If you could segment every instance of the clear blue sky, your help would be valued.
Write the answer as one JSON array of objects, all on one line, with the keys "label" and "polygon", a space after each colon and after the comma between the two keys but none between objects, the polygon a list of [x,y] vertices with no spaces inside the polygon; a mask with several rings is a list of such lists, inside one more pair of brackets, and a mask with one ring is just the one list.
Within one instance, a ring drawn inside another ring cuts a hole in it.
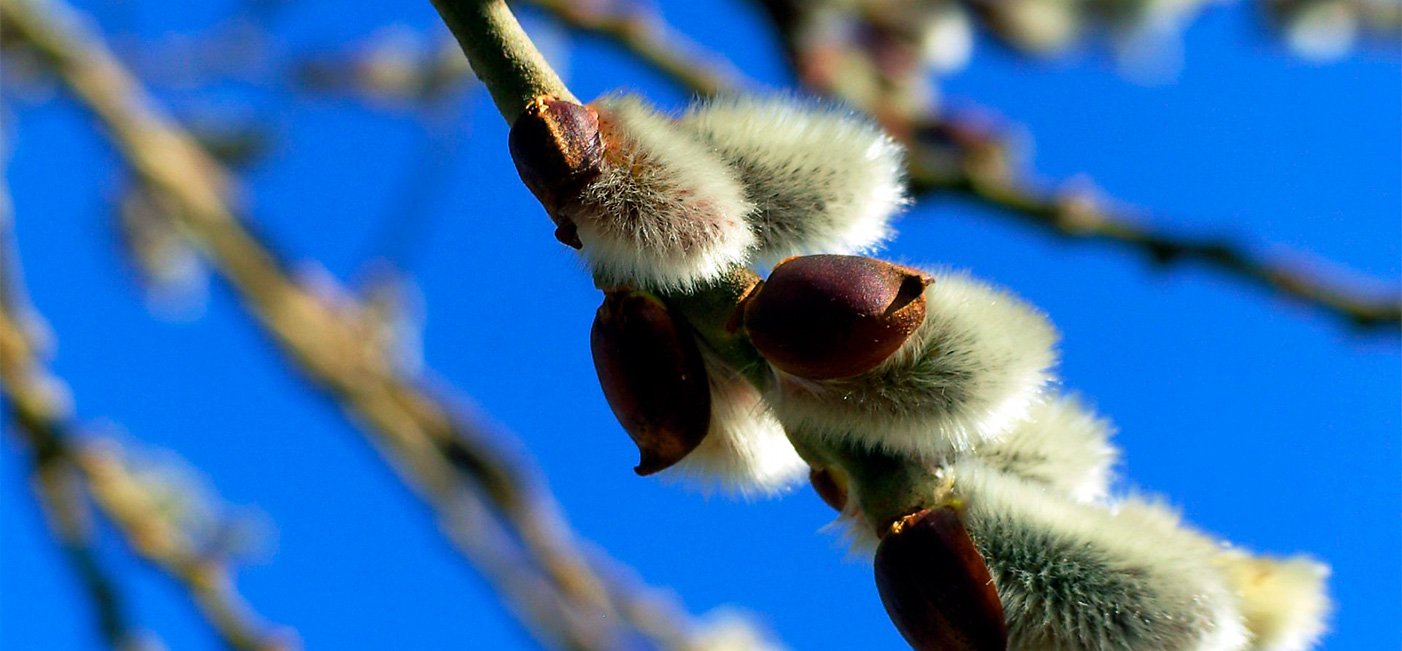
[{"label": "clear blue sky", "polygon": [[[1053,240],[982,208],[941,201],[905,215],[892,259],[962,266],[1017,291],[1047,311],[1063,332],[1064,381],[1118,423],[1126,488],[1162,494],[1205,529],[1262,553],[1308,552],[1331,564],[1337,609],[1327,649],[1399,648],[1400,467],[1398,346],[1395,339],[1357,339],[1328,318],[1197,268],[1154,270],[1126,252]],[[446,549],[430,520],[341,415],[288,368],[220,284],[201,318],[182,322],[160,320],[145,309],[116,245],[109,201],[117,179],[116,159],[82,114],[60,98],[48,103],[9,102],[10,181],[31,296],[58,336],[54,370],[70,382],[82,419],[121,423],[135,438],[176,451],[205,472],[228,502],[258,506],[276,525],[275,545],[239,576],[242,590],[270,620],[296,626],[310,649],[506,649],[531,647],[474,573]],[[880,605],[867,563],[846,559],[839,540],[819,532],[831,512],[805,488],[778,500],[746,504],[697,495],[632,474],[636,450],[617,426],[597,387],[586,342],[598,294],[518,179],[505,151],[505,126],[480,94],[466,111],[454,165],[422,208],[430,224],[411,261],[428,306],[424,345],[428,364],[519,437],[536,458],[576,528],[652,584],[670,586],[694,613],[730,604],[751,611],[795,649],[904,649]],[[1081,56],[1050,64],[1022,61],[981,43],[971,68],[947,81],[946,92],[994,108],[1035,135],[1034,167],[1048,179],[1087,174],[1118,198],[1152,208],[1166,227],[1239,236],[1260,252],[1306,250],[1397,286],[1402,95],[1398,56],[1373,51],[1332,64],[1303,63],[1263,36],[1249,8],[1215,8],[1188,30],[1184,70],[1175,84],[1144,87],[1125,80],[1102,57]],[[185,111],[209,107],[274,116],[275,150],[246,176],[248,207],[259,227],[291,260],[317,259],[342,278],[354,275],[405,188],[424,135],[406,114],[336,99],[306,99],[230,81],[213,88],[164,88],[160,97]],[[0,447],[0,640],[6,649],[89,649],[97,644],[78,585],[43,529],[26,482],[23,452],[9,436]],[[319,0],[291,4],[280,13],[279,46],[291,54],[340,47],[387,22],[435,25],[430,3],[348,3]],[[743,2],[663,3],[676,25],[769,85],[791,83],[761,17]],[[102,554],[122,571],[139,621],[179,650],[217,646],[172,586],[110,544]],[[675,108],[687,98],[607,46],[586,41],[569,44],[570,82],[584,98],[627,86]],[[99,8],[104,26],[146,36],[206,30],[229,11],[228,2],[194,2]]]}]

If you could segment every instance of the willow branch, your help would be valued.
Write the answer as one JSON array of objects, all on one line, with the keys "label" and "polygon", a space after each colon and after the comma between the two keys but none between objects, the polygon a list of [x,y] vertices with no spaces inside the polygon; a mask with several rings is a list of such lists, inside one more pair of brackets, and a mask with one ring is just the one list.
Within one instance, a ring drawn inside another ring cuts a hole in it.
[{"label": "willow branch", "polygon": [[616,43],[664,76],[699,95],[712,96],[734,89],[739,75],[724,59],[707,52],[700,46],[667,24],[656,12],[639,9],[629,9],[628,13],[602,13],[589,3],[578,3],[567,0],[522,0],[522,4],[537,7],[562,23],[581,33],[594,34]]},{"label": "willow branch", "polygon": [[[78,445],[70,406],[54,396],[53,388],[62,384],[43,366],[20,317],[31,308],[18,302],[23,292],[12,275],[0,303],[0,364],[4,398],[17,430],[33,452],[36,489],[58,539],[94,605],[101,634],[110,647],[119,649],[140,648],[140,638],[127,621],[123,598],[111,575],[98,558],[87,517],[90,503],[123,535],[129,548],[181,586],[207,622],[228,647],[242,651],[264,651],[287,648],[252,611],[234,587],[227,566],[213,559],[203,558],[193,549],[173,544],[152,544],[151,532],[168,529],[154,509],[129,499],[105,499],[113,494],[108,488],[126,479],[122,465]],[[7,272],[17,270],[6,233],[0,232],[0,261]]]},{"label": "willow branch", "polygon": [[0,177],[0,272],[5,275],[0,281],[0,397],[15,432],[23,436],[31,454],[32,485],[46,522],[91,605],[99,635],[110,649],[137,648],[139,636],[130,621],[124,596],[112,571],[104,565],[97,552],[89,519],[89,510],[78,484],[81,479],[70,460],[68,443],[53,426],[62,403],[44,383],[31,340],[21,326],[28,304],[13,243],[12,206],[4,180]]},{"label": "willow branch", "polygon": [[526,35],[503,0],[433,0],[433,4],[458,41],[476,74],[487,87],[499,111],[508,123],[513,123],[522,110],[541,95],[571,101],[576,99]]},{"label": "willow branch", "polygon": [[1124,214],[1105,207],[1105,202],[1084,191],[1060,193],[1038,189],[1026,182],[999,174],[966,169],[962,175],[944,178],[932,177],[911,179],[928,196],[940,197],[942,193],[954,193],[994,207],[1023,223],[1058,236],[1081,241],[1106,243],[1135,251],[1153,264],[1166,265],[1194,262],[1266,291],[1276,293],[1340,318],[1358,328],[1395,332],[1402,319],[1402,305],[1394,292],[1367,292],[1359,286],[1332,281],[1300,266],[1261,256],[1228,239],[1186,237],[1137,223]]},{"label": "willow branch", "polygon": [[[1121,202],[1110,199],[1093,200],[1088,193],[1046,190],[997,162],[1005,152],[1004,138],[957,116],[938,115],[933,105],[919,116],[904,116],[868,99],[847,97],[820,76],[802,74],[816,65],[799,45],[798,24],[806,10],[803,4],[786,0],[762,0],[782,39],[790,59],[803,82],[817,92],[851,102],[882,118],[888,128],[906,143],[909,153],[911,191],[923,200],[957,196],[993,208],[1027,226],[1071,240],[1101,243],[1131,250],[1158,265],[1199,264],[1254,287],[1285,296],[1363,328],[1394,330],[1402,323],[1402,305],[1395,293],[1372,293],[1355,284],[1328,280],[1299,265],[1259,255],[1227,238],[1196,238],[1178,234],[1135,220]],[[559,0],[522,0],[543,9],[569,28],[609,39],[682,87],[705,97],[724,93],[749,84],[718,56],[679,38],[656,15],[614,16]],[[925,164],[933,158],[947,159],[953,154],[953,169]]]},{"label": "willow branch", "polygon": [[[176,124],[156,109],[142,88],[102,44],[99,37],[55,16],[60,5],[46,2],[43,10],[24,0],[2,0],[0,5],[8,24],[46,58],[83,106],[92,111],[109,133],[117,150],[144,183],[166,200],[177,226],[203,251],[277,345],[357,422],[398,472],[434,510],[449,539],[486,574],[528,630],[549,644],[580,649],[616,648],[626,624],[665,648],[680,647],[688,638],[679,612],[629,591],[599,572],[576,544],[574,534],[561,519],[548,492],[533,483],[533,472],[487,443],[479,429],[405,373],[373,339],[363,306],[341,287],[330,288],[335,300],[295,281],[276,258],[243,225],[231,201],[229,175]],[[504,115],[511,116],[526,93],[541,91],[569,97],[557,77],[536,68],[543,63],[532,47],[498,42],[500,52],[470,39],[465,44],[484,76],[503,75],[511,79],[492,91]],[[496,3],[472,2],[443,9],[458,25],[487,26],[509,33],[515,21]],[[492,541],[476,537],[492,528],[468,508],[479,501],[487,506],[497,528]],[[506,546],[513,554],[486,553]],[[502,569],[497,563],[519,559]]]},{"label": "willow branch", "polygon": [[[138,648],[140,636],[131,624],[125,598],[114,574],[100,559],[91,527],[87,521],[88,507],[76,485],[81,479],[65,455],[54,453],[53,432],[44,427],[42,422],[23,416],[24,409],[16,405],[16,399],[10,390],[15,384],[7,379],[5,395],[17,431],[24,435],[33,451],[32,480],[35,495],[51,531],[67,562],[78,579],[91,606],[100,637],[109,648],[118,649]],[[6,320],[0,323],[0,337],[6,338],[5,347],[9,349],[10,323]]]}]

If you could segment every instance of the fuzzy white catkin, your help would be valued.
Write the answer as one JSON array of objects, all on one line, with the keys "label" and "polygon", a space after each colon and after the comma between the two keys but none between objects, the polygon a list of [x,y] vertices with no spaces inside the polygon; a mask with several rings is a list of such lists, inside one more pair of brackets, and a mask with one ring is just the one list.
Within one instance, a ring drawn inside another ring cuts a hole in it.
[{"label": "fuzzy white catkin", "polygon": [[[1045,487],[1049,493],[1063,496],[1077,503],[1097,503],[1106,497],[1119,451],[1110,441],[1112,427],[1109,422],[1093,413],[1076,396],[1046,396],[1033,404],[1027,415],[998,440],[963,451],[940,465],[974,460],[993,470]],[[825,529],[839,534],[852,556],[863,556],[873,552],[878,542],[873,531],[873,524],[866,521],[860,512],[860,497],[849,499],[843,513]]]},{"label": "fuzzy white catkin", "polygon": [[663,478],[676,478],[705,490],[715,487],[726,493],[749,497],[773,495],[793,486],[805,476],[808,467],[793,448],[780,424],[770,412],[761,395],[745,377],[703,348],[703,354],[710,383],[712,412],[709,430],[700,445],[663,473]]},{"label": "fuzzy white catkin", "polygon": [[584,187],[577,199],[561,209],[561,214],[575,223],[584,255],[599,281],[609,284],[626,284],[648,289],[685,289],[714,278],[731,265],[748,262],[756,240],[744,217],[753,209],[734,171],[703,143],[677,127],[674,121],[633,96],[610,96],[593,102],[600,115],[600,129],[605,150],[601,172]]},{"label": "fuzzy white catkin", "polygon": [[1027,417],[1017,423],[999,440],[978,447],[969,453],[987,465],[1002,472],[1040,483],[1079,502],[1093,502],[1104,498],[1108,491],[1112,469],[1120,453],[1110,442],[1112,427],[1109,422],[1090,411],[1077,397],[1069,396],[1047,396],[1038,401],[1029,409]]},{"label": "fuzzy white catkin", "polygon": [[689,107],[677,123],[707,143],[737,171],[756,210],[748,216],[758,239],[758,257],[768,261],[803,253],[853,253],[871,250],[891,236],[890,217],[906,203],[903,156],[900,146],[874,124],[847,111],[787,96],[747,96],[708,101]]},{"label": "fuzzy white catkin", "polygon": [[1002,602],[1009,625],[1009,649],[1129,651],[1234,651],[1248,648],[1248,635],[1236,597],[1222,572],[1213,564],[1218,548],[1206,538],[1179,523],[1176,515],[1158,506],[1133,499],[1112,508],[1074,503],[1042,487],[970,461],[948,468],[956,495],[965,503],[964,523],[988,566]]},{"label": "fuzzy white catkin", "polygon": [[1325,630],[1330,604],[1324,585],[1329,572],[1327,566],[1306,557],[1279,559],[1255,557],[1234,550],[1222,553],[1219,561],[1240,598],[1247,626],[1252,636],[1251,650],[1256,651],[1304,651],[1313,648]]},{"label": "fuzzy white catkin", "polygon": [[938,459],[996,440],[1026,416],[1050,378],[1057,333],[1039,311],[1011,295],[957,272],[933,271],[934,281],[925,289],[926,315],[922,324],[901,349],[875,369],[854,377],[831,380],[808,380],[781,373],[770,400],[781,422],[792,432],[850,442],[891,453]]}]

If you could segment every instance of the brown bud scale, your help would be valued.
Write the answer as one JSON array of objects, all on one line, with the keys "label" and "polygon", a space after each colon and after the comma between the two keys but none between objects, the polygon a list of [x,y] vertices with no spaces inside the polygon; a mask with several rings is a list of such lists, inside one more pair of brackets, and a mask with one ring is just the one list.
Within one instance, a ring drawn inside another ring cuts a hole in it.
[{"label": "brown bud scale", "polygon": [[965,529],[959,513],[954,507],[944,506],[911,514],[894,523],[879,545],[875,557],[875,574],[878,590],[889,616],[910,645],[919,651],[999,651],[1008,649],[1008,634],[1002,605],[987,567]]},{"label": "brown bud scale", "polygon": [[599,129],[599,118],[595,109],[575,103],[542,97],[529,104],[511,127],[508,142],[510,151],[521,179],[543,205],[557,225],[556,238],[577,249],[581,246],[572,223],[558,213],[561,206],[567,204],[591,178],[598,174],[603,157],[603,144]]},{"label": "brown bud scale", "polygon": [[844,510],[848,499],[848,494],[845,482],[841,481],[833,470],[825,468],[811,467],[809,477],[810,483],[820,498],[829,506],[840,513]]},{"label": "brown bud scale", "polygon": [[639,448],[641,459],[635,470],[640,475],[652,474],[675,464],[698,446],[708,432],[711,410],[711,395],[703,360],[697,342],[685,323],[675,318],[663,303],[649,294],[627,290],[609,291],[597,313],[591,333],[591,347],[598,377],[608,403],[620,423]]},{"label": "brown bud scale", "polygon": [[790,374],[815,381],[856,376],[874,368],[893,355],[920,326],[925,316],[925,289],[933,279],[919,270],[863,256],[817,255],[790,258],[780,263],[747,302],[743,322],[757,350],[778,369]]}]

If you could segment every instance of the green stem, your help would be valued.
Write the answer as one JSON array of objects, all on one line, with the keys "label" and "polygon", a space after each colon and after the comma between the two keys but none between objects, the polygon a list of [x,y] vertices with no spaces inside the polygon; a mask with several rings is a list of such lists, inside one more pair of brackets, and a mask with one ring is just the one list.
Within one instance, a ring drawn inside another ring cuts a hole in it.
[{"label": "green stem", "polygon": [[578,102],[520,26],[504,0],[433,0],[434,5],[465,53],[475,73],[488,89],[499,111],[508,123],[513,123],[528,104],[538,97],[544,96]]},{"label": "green stem", "polygon": [[766,391],[771,379],[766,363],[750,342],[740,325],[740,302],[760,281],[759,276],[749,268],[737,266],[712,283],[686,292],[662,294],[661,298],[687,321],[707,345],[730,365],[742,373],[760,391]]}]

